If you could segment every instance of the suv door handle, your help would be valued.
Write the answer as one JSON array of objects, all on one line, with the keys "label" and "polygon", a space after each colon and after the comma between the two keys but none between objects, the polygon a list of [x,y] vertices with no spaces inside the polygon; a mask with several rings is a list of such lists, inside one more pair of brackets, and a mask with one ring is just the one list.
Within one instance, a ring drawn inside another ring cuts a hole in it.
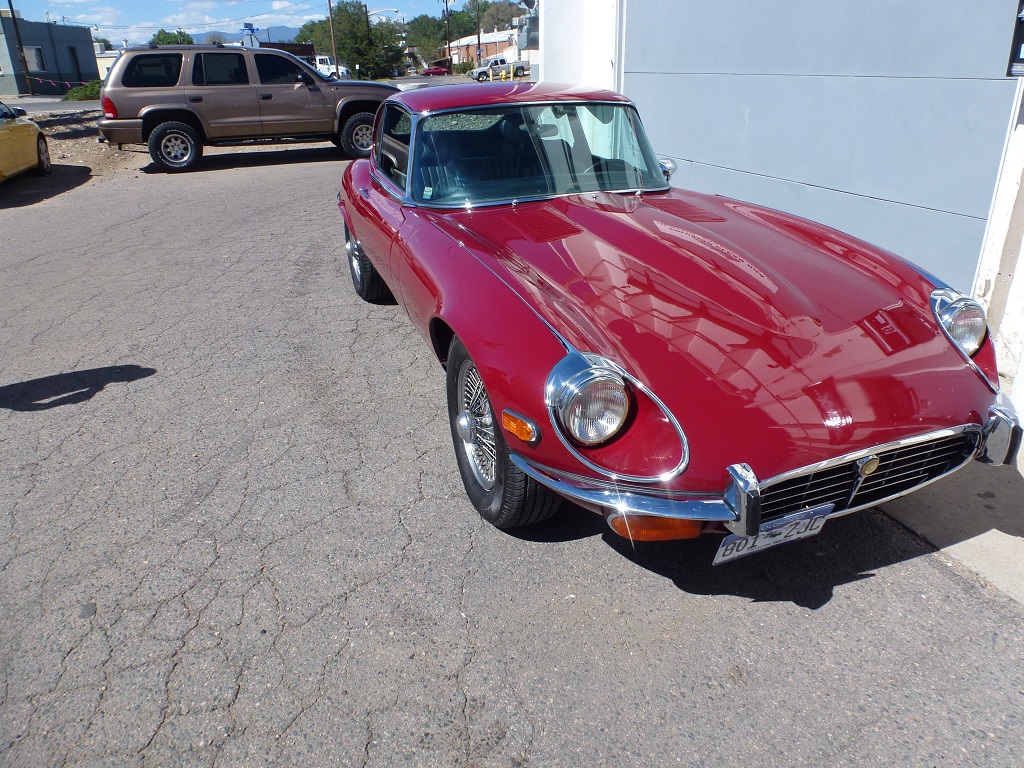
[{"label": "suv door handle", "polygon": [[194,103],[198,103],[203,101],[203,97],[199,96],[189,96],[187,101]]},{"label": "suv door handle", "polygon": [[272,93],[262,93],[258,95],[261,100],[271,100],[273,97]]}]

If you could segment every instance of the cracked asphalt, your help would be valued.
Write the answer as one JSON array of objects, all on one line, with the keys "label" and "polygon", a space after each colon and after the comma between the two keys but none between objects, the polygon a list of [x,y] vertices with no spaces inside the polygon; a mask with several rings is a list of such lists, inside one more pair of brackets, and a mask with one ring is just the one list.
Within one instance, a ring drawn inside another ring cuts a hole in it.
[{"label": "cracked asphalt", "polygon": [[59,163],[49,180],[25,177],[0,186],[0,763],[4,766],[780,766],[1019,766],[1024,744],[1024,609],[877,510],[830,521],[818,537],[713,569],[714,540],[634,547],[606,532],[601,521],[571,506],[550,523],[510,535],[483,524],[463,495],[445,417],[443,372],[398,306],[369,306],[355,298],[343,259],[335,197],[344,165],[332,147],[319,147],[212,154],[197,173],[153,174],[143,153],[123,171],[95,177]]}]

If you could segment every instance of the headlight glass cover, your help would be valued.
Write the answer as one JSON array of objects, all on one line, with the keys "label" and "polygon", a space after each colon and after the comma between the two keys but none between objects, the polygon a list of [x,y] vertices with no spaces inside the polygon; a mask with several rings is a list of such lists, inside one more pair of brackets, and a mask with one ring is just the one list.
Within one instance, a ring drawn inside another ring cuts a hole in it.
[{"label": "headlight glass cover", "polygon": [[937,319],[944,332],[950,339],[966,356],[971,357],[978,351],[985,339],[987,331],[987,322],[984,310],[977,301],[950,289],[938,289],[932,293],[932,305]]},{"label": "headlight glass cover", "polygon": [[629,413],[630,401],[629,391],[623,379],[610,369],[590,369],[579,373],[564,383],[557,394],[555,409],[559,422],[573,440],[584,446],[596,446],[609,440],[619,432],[626,422]]}]

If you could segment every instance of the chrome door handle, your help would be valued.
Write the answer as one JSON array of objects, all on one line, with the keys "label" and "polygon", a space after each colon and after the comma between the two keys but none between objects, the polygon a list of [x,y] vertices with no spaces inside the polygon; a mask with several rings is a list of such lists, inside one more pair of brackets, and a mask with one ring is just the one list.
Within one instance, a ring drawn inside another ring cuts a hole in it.
[{"label": "chrome door handle", "polygon": [[362,198],[369,200],[369,190],[366,188],[360,188],[359,187],[358,192]]}]

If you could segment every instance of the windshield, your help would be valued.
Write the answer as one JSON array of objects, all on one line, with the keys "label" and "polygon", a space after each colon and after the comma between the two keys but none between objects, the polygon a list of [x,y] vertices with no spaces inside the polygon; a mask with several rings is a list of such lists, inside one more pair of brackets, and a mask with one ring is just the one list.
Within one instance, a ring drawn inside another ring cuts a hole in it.
[{"label": "windshield", "polygon": [[420,202],[444,206],[474,205],[586,192],[628,192],[667,189],[667,183],[646,138],[635,110],[626,104],[583,103],[546,105],[515,106],[430,115],[419,122],[414,152],[412,197]]}]

